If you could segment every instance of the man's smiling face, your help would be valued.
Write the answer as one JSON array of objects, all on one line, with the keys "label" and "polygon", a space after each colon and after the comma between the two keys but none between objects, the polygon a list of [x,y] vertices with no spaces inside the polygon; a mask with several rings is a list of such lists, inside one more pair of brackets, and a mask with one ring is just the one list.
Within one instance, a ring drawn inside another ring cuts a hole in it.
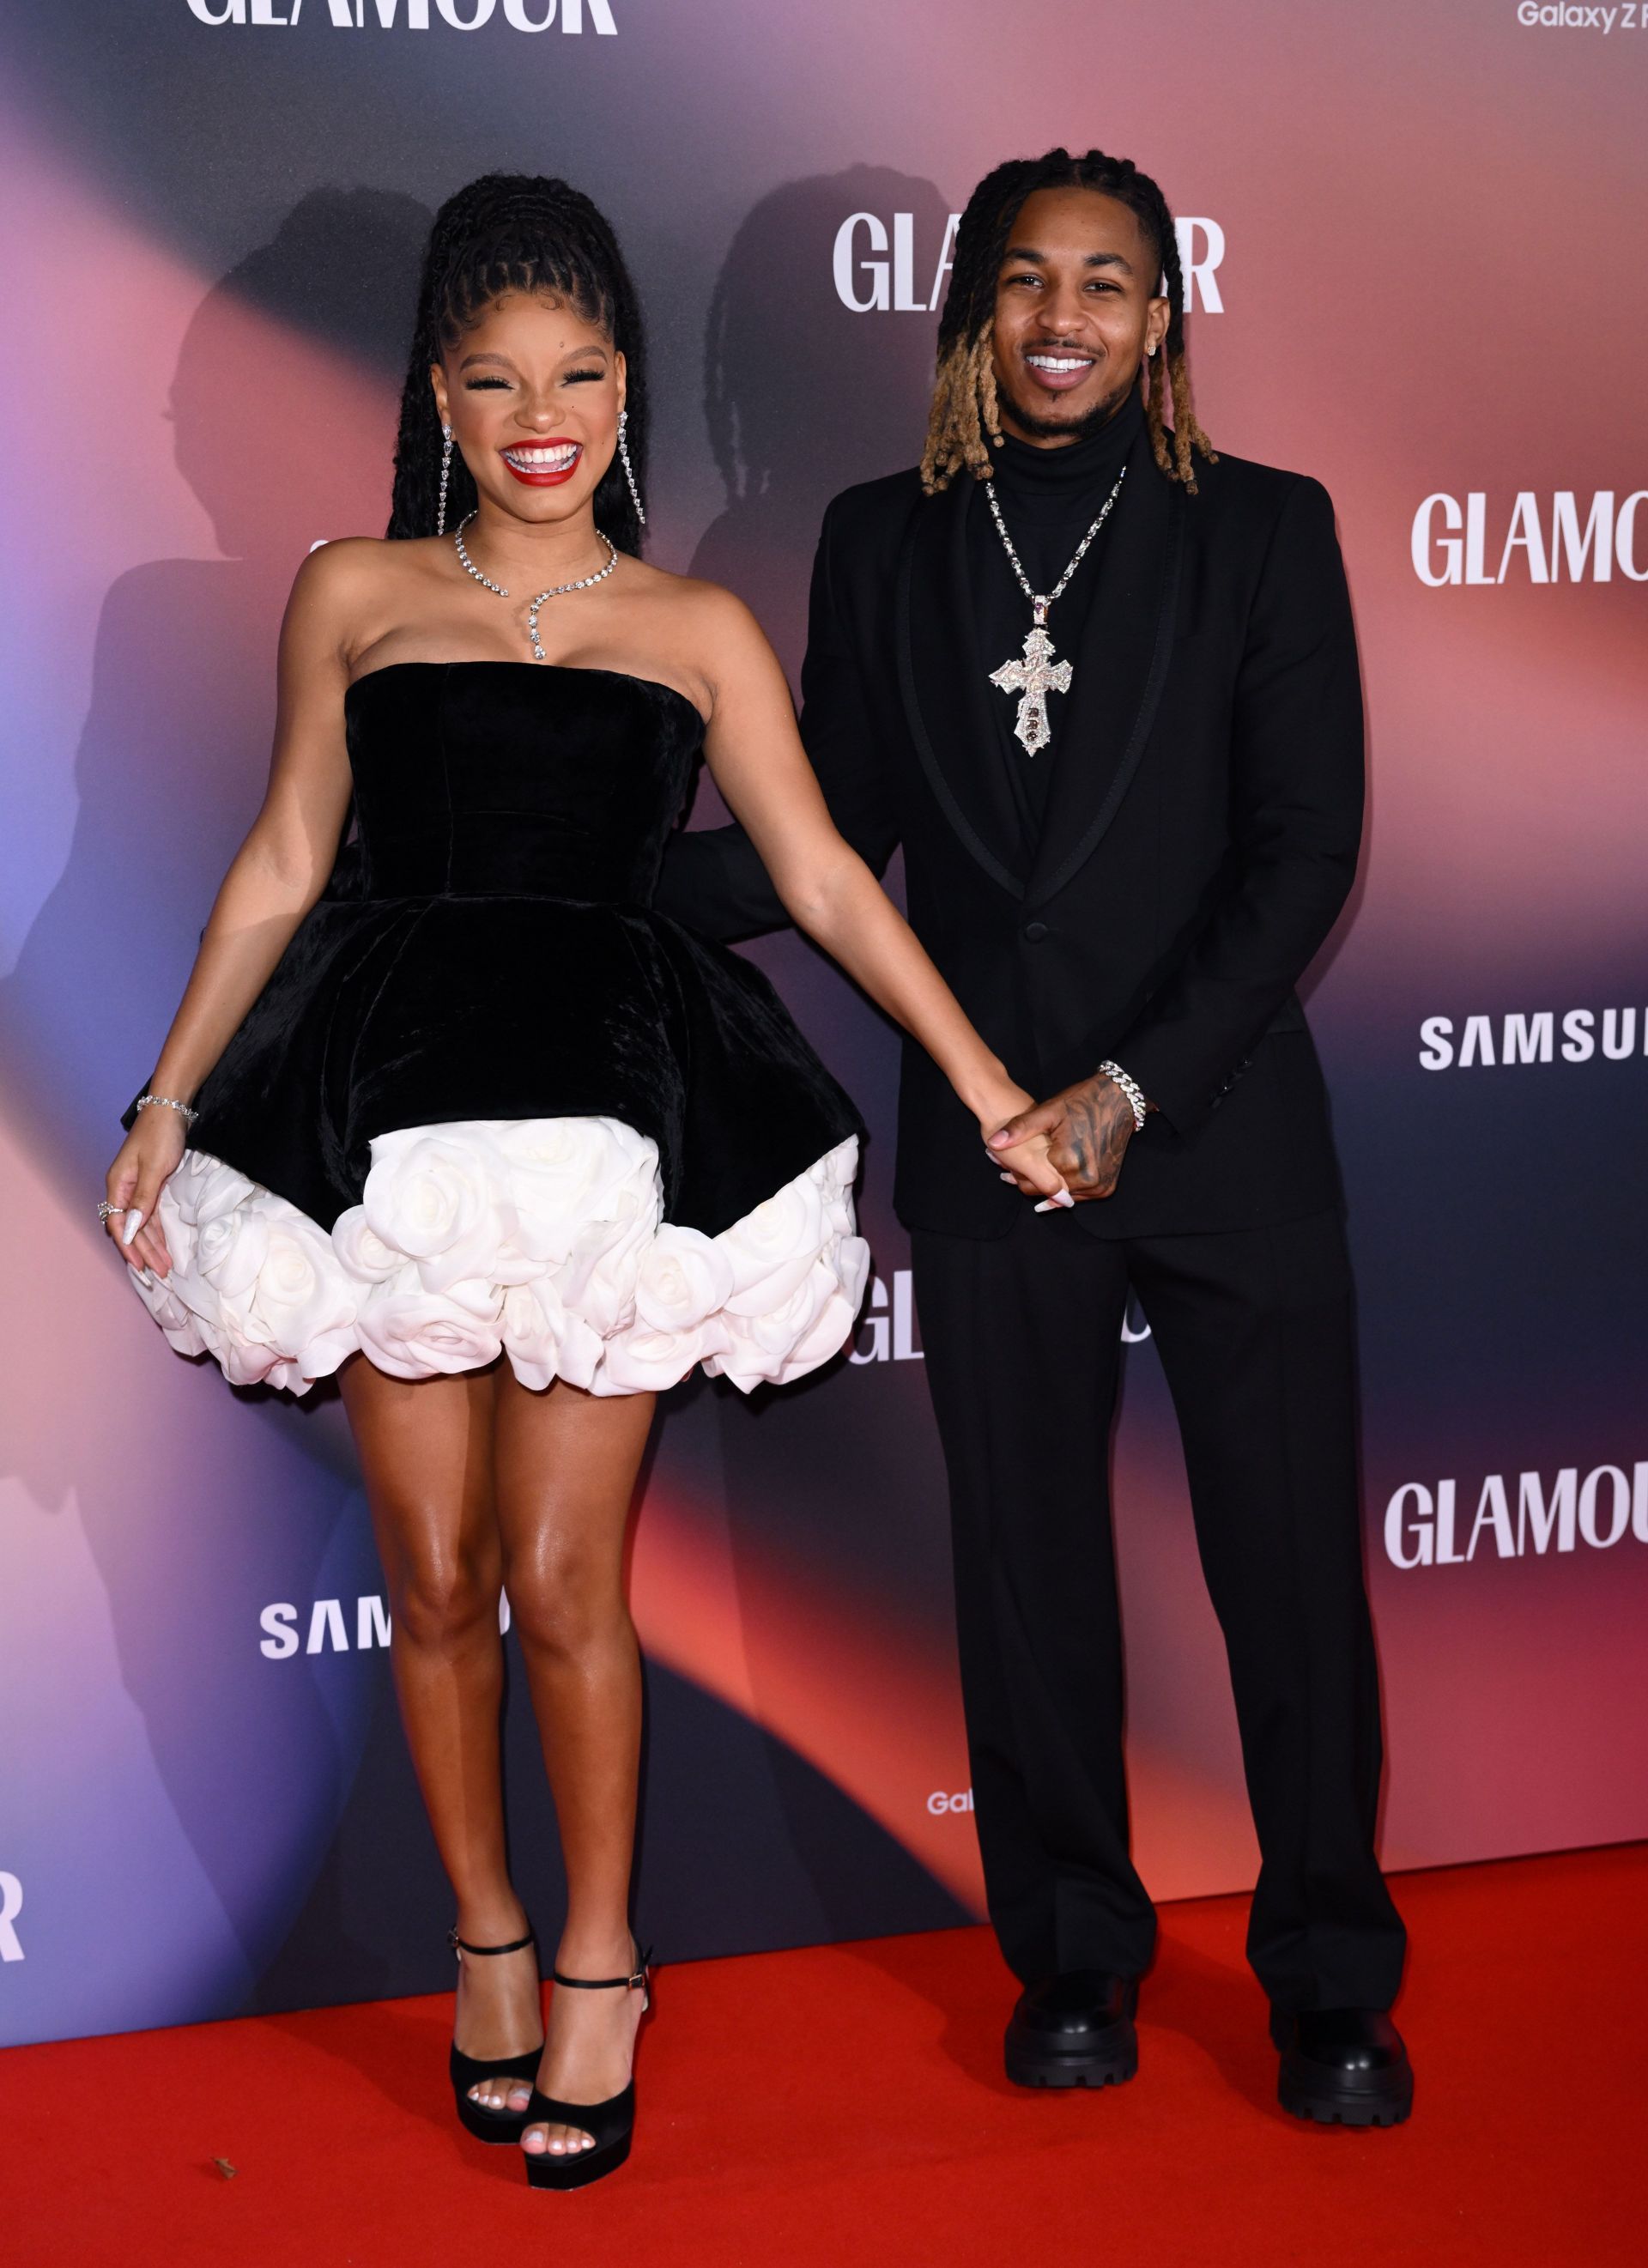
[{"label": "man's smiling face", "polygon": [[992,345],[1001,425],[1015,437],[1047,446],[1065,446],[1115,415],[1136,384],[1147,346],[1159,347],[1168,328],[1169,302],[1159,294],[1159,264],[1135,213],[1126,205],[1104,193],[1077,188],[1039,190],[1027,198],[1014,219],[997,280]]}]

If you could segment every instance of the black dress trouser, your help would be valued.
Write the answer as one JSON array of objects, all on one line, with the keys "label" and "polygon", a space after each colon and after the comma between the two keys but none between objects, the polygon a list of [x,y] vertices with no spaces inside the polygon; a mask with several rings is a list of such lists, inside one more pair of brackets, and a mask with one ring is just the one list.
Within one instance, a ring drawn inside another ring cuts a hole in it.
[{"label": "black dress trouser", "polygon": [[1109,1507],[1109,1448],[1128,1288],[1134,1288],[1159,1350],[1182,1432],[1201,1564],[1225,1641],[1262,1867],[1252,1906],[1247,1955],[1276,2007],[1388,2008],[1399,1984],[1405,1935],[1372,1852],[1382,1752],[1377,1673],[1364,1582],[1356,1463],[1352,1292],[1342,1223],[1334,1212],[1251,1231],[1109,1241],[1064,1213],[1037,1216],[1029,1209],[998,1241],[916,1233],[913,1270],[927,1370],[951,1483],[960,1650],[975,1808],[990,1916],[1008,1962],[1025,1983],[1078,1969],[1138,1975],[1154,1949],[1154,1911],[1130,1858],[1122,1753],[1122,1661]]}]

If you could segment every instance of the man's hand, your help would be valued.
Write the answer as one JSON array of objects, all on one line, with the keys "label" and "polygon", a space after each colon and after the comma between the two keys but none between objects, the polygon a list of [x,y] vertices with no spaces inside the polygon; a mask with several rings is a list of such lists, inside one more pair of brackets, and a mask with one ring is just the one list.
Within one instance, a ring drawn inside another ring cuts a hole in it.
[{"label": "man's hand", "polygon": [[[1011,1119],[989,1138],[991,1151],[999,1153],[1038,1135],[1048,1138],[1049,1163],[1060,1173],[1070,1195],[1078,1202],[1108,1197],[1115,1189],[1127,1145],[1136,1129],[1132,1107],[1123,1093],[1108,1077],[1097,1073]],[[1021,1179],[1018,1185],[1028,1194],[1033,1192]]]},{"label": "man's hand", "polygon": [[[1041,1210],[1052,1205],[1070,1206],[1074,1201],[1049,1161],[1048,1138],[1040,1132],[1021,1140],[1006,1138],[1006,1126],[1019,1123],[1013,1113],[1027,1117],[1033,1107],[1031,1093],[1014,1081],[1003,1079],[980,1107],[980,1134],[987,1147],[986,1153],[1005,1169],[1002,1178],[1013,1181],[1021,1192],[1041,1200]],[[1004,1130],[998,1143],[996,1130]]]}]

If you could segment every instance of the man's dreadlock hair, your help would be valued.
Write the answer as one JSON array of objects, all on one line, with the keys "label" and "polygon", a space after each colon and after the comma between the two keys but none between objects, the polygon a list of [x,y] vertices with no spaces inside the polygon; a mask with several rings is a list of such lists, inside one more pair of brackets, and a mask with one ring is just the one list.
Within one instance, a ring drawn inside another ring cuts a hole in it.
[{"label": "man's dreadlock hair", "polygon": [[[1171,310],[1163,350],[1146,364],[1145,410],[1153,453],[1162,472],[1196,494],[1193,449],[1212,463],[1218,458],[1195,416],[1187,359],[1182,275],[1172,217],[1159,187],[1132,163],[1093,150],[1078,157],[1059,147],[1038,158],[1008,161],[985,176],[968,202],[959,225],[952,276],[938,328],[937,379],[921,473],[924,492],[937,494],[965,467],[982,481],[991,472],[990,444],[1001,438],[992,350],[997,276],[1012,225],[1026,201],[1039,189],[1078,188],[1105,193],[1129,208],[1158,259]],[[1164,423],[1164,397],[1171,389],[1172,428]]]},{"label": "man's dreadlock hair", "polygon": [[[401,408],[389,537],[422,537],[436,533],[442,436],[430,379],[430,367],[460,342],[487,306],[508,291],[555,293],[606,333],[626,360],[626,443],[638,482],[644,478],[648,422],[644,342],[636,297],[614,232],[592,202],[560,179],[492,173],[478,179],[447,200],[435,217],[422,270],[415,328]],[[597,524],[622,550],[639,556],[642,532],[616,452],[592,498]],[[475,482],[456,450],[450,468],[445,526],[455,527],[477,503]]]}]

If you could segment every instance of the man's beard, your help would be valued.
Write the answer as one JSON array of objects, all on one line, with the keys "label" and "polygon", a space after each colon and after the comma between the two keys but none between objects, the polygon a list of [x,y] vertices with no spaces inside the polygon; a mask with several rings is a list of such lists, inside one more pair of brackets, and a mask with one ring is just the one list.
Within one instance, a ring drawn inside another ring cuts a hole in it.
[{"label": "man's beard", "polygon": [[1036,439],[1063,439],[1073,442],[1085,438],[1109,423],[1122,408],[1133,388],[1130,382],[1075,419],[1045,416],[1024,408],[1014,394],[1000,383],[998,373],[998,401],[1009,411],[1013,422],[1024,434]]}]

